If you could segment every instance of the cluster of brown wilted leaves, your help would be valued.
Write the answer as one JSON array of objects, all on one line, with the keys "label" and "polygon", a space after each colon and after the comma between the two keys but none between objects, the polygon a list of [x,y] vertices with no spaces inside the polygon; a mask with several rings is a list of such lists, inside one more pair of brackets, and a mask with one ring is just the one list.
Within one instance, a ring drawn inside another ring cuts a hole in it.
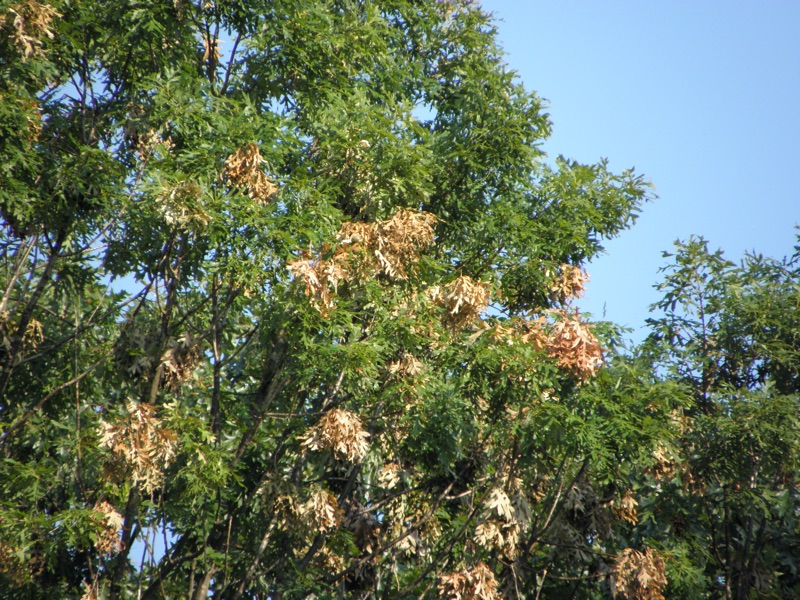
[{"label": "cluster of brown wilted leaves", "polygon": [[135,140],[135,149],[141,159],[151,156],[159,146],[163,146],[168,151],[174,147],[174,143],[171,136],[164,137],[162,133],[151,127],[149,130],[139,135],[131,138]]},{"label": "cluster of brown wilted leaves", "polygon": [[97,600],[97,593],[96,585],[90,584],[88,582],[84,581],[82,585],[84,592],[80,599],[81,600]]},{"label": "cluster of brown wilted leaves", "polygon": [[603,349],[591,328],[591,324],[581,320],[579,312],[570,313],[563,309],[545,311],[555,320],[551,324],[545,316],[528,319],[514,319],[504,324],[497,324],[492,327],[487,327],[472,334],[474,339],[487,333],[496,341],[501,343],[530,345],[537,350],[545,350],[562,367],[583,382],[591,378],[603,364]]},{"label": "cluster of brown wilted leaves", "polygon": [[308,252],[304,252],[301,258],[289,263],[288,268],[294,277],[304,284],[305,294],[309,297],[320,312],[324,314],[334,305],[334,299],[339,283],[348,278],[346,253],[338,252],[329,260],[324,260],[318,257],[314,257]]},{"label": "cluster of brown wilted leaves", "polygon": [[489,305],[489,283],[476,281],[468,276],[461,275],[443,287],[435,286],[428,291],[431,299],[445,309],[445,324],[455,329],[459,329],[472,324]]},{"label": "cluster of brown wilted leaves", "polygon": [[634,525],[638,525],[638,513],[637,509],[638,503],[635,499],[630,491],[626,491],[619,500],[615,500],[611,506],[611,510],[618,519],[626,521]]},{"label": "cluster of brown wilted leaves", "polygon": [[278,188],[263,170],[262,166],[265,162],[256,143],[249,143],[239,149],[226,160],[222,178],[232,187],[246,190],[249,197],[265,204],[278,193]]},{"label": "cluster of brown wilted leaves", "polygon": [[105,500],[97,503],[93,509],[97,516],[99,531],[95,544],[96,549],[102,554],[107,555],[112,555],[117,553],[121,548],[120,531],[123,525],[123,517],[110,503]]},{"label": "cluster of brown wilted leaves", "polygon": [[209,34],[204,32],[202,37],[204,54],[202,60],[204,63],[210,61],[210,64],[214,65],[218,64],[221,57],[220,47],[223,41],[223,40],[214,37]]},{"label": "cluster of brown wilted leaves", "polygon": [[[42,323],[34,318],[31,318],[28,323],[22,336],[23,349],[28,350],[36,349],[40,343],[44,341],[45,337],[44,327]],[[8,350],[12,345],[12,337],[15,333],[18,326],[11,317],[10,313],[5,310],[0,310],[0,350]]]},{"label": "cluster of brown wilted leaves", "polygon": [[484,516],[475,529],[473,539],[479,545],[489,550],[496,551],[509,558],[514,558],[517,554],[520,535],[530,521],[530,505],[521,490],[521,480],[513,479],[508,491],[499,486],[491,490],[485,503]]},{"label": "cluster of brown wilted leaves", "polygon": [[366,455],[369,449],[368,439],[369,435],[363,428],[361,421],[357,415],[344,409],[335,408],[327,412],[320,420],[303,438],[302,445],[310,450],[330,450],[339,458],[353,462],[360,462]]},{"label": "cluster of brown wilted leaves", "polygon": [[339,244],[348,245],[351,253],[360,251],[364,259],[359,265],[362,269],[361,276],[372,276],[376,274],[383,274],[395,280],[403,280],[407,278],[407,266],[415,263],[420,249],[429,245],[434,240],[434,228],[437,218],[429,212],[400,209],[394,213],[390,219],[373,223],[353,222],[344,222],[338,235]]},{"label": "cluster of brown wilted leaves", "polygon": [[399,360],[393,362],[388,365],[388,372],[399,378],[411,377],[415,377],[421,374],[424,369],[424,364],[411,354],[409,353],[404,353]]},{"label": "cluster of brown wilted leaves", "polygon": [[[306,294],[314,300],[318,308],[323,312],[333,307],[333,299],[340,281],[361,280],[378,275],[384,275],[396,280],[407,279],[408,267],[417,261],[419,250],[433,242],[436,217],[427,212],[399,209],[389,220],[372,223],[348,222],[343,223],[337,236],[339,244],[332,253],[328,247],[315,254],[307,251],[298,259],[289,263],[288,268],[294,277],[304,284]],[[321,256],[327,253],[332,254],[328,259]]]},{"label": "cluster of brown wilted leaves", "polygon": [[498,585],[493,572],[483,563],[478,563],[472,570],[465,569],[451,574],[441,576],[438,585],[439,596],[448,600],[500,600],[501,596],[497,589]]},{"label": "cluster of brown wilted leaves", "polygon": [[343,520],[343,512],[336,498],[329,490],[319,489],[313,492],[308,500],[297,508],[297,512],[298,516],[302,517],[314,533],[320,532],[324,533],[337,530]]},{"label": "cluster of brown wilted leaves", "polygon": [[597,339],[592,332],[589,324],[581,320],[577,310],[572,315],[564,311],[552,311],[559,318],[554,324],[547,340],[547,349],[549,354],[558,361],[559,365],[571,372],[583,381],[589,380],[603,364],[603,350]]},{"label": "cluster of brown wilted leaves", "polygon": [[585,290],[585,285],[589,280],[588,273],[580,267],[568,264],[563,264],[559,266],[557,275],[554,283],[551,288],[551,292],[560,303],[565,303],[574,298],[580,298]]},{"label": "cluster of brown wilted leaves", "polygon": [[112,455],[119,460],[131,471],[133,485],[140,485],[148,494],[161,484],[164,471],[174,458],[177,438],[174,432],[163,426],[161,420],[155,415],[157,408],[148,404],[129,401],[127,405],[128,417],[119,422],[111,423],[101,420],[102,433],[100,443],[111,450]]},{"label": "cluster of brown wilted leaves", "polygon": [[54,34],[51,28],[53,18],[61,16],[53,7],[33,0],[27,0],[9,7],[6,13],[6,23],[11,22],[12,31],[11,36],[25,60],[29,58],[43,55],[43,38],[54,39]]},{"label": "cluster of brown wilted leaves", "polygon": [[644,553],[628,547],[621,554],[614,567],[611,580],[613,590],[627,600],[664,600],[663,590],[667,584],[665,573],[665,562],[659,554],[650,548],[646,548]]}]

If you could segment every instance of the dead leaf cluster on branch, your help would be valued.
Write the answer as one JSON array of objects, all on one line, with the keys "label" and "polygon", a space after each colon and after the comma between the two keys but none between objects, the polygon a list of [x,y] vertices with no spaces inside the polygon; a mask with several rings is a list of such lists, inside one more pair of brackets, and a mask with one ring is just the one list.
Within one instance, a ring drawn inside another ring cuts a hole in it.
[{"label": "dead leaf cluster on branch", "polygon": [[581,298],[586,288],[586,284],[589,280],[589,275],[584,269],[575,265],[563,264],[559,266],[551,291],[557,301],[562,304],[568,303],[572,298]]},{"label": "dead leaf cluster on branch", "polygon": [[665,573],[665,563],[662,557],[655,551],[646,547],[644,553],[629,547],[623,551],[613,569],[612,582],[612,588],[626,600],[664,600],[663,591],[667,584]]},{"label": "dead leaf cluster on branch", "polygon": [[163,479],[164,471],[172,461],[175,455],[176,434],[162,425],[161,419],[156,416],[157,407],[148,404],[129,401],[127,405],[127,417],[112,423],[101,421],[102,433],[100,442],[102,446],[109,448],[114,458],[119,460],[131,473],[132,482],[149,493],[158,487]]},{"label": "dead leaf cluster on branch", "polygon": [[493,572],[484,563],[478,563],[475,567],[469,570],[465,569],[440,577],[438,588],[439,596],[448,600],[500,600],[501,596],[498,590],[498,585]]},{"label": "dead leaf cluster on branch", "polygon": [[[263,165],[266,161],[262,158],[257,143],[250,143],[238,149],[226,160],[223,175],[224,180],[232,187],[246,190],[249,197],[262,203],[266,203],[277,194],[278,188],[263,170]],[[217,40],[213,44],[214,52],[218,52],[217,47]],[[210,51],[206,45],[206,55]]]},{"label": "dead leaf cluster on branch", "polygon": [[322,312],[332,308],[339,282],[353,280],[360,281],[380,275],[396,280],[408,279],[408,269],[417,262],[420,250],[432,243],[434,236],[434,226],[437,220],[431,213],[399,209],[390,219],[373,223],[353,222],[343,223],[337,236],[338,244],[334,249],[325,246],[317,254],[306,250],[300,258],[289,263],[288,268],[294,277],[304,284],[305,292]]},{"label": "dead leaf cluster on branch", "polygon": [[369,449],[368,439],[369,435],[364,429],[359,417],[353,413],[343,409],[335,408],[326,413],[322,418],[303,438],[303,446],[311,451],[324,450],[330,450],[339,458],[353,462],[359,462],[364,459]]},{"label": "dead leaf cluster on branch", "polygon": [[548,353],[557,360],[558,364],[574,374],[584,382],[594,375],[603,363],[603,350],[599,342],[592,332],[590,324],[581,320],[578,311],[571,315],[565,311],[553,311],[558,319],[553,326],[548,338]]},{"label": "dead leaf cluster on branch", "polygon": [[53,7],[33,0],[26,1],[9,7],[6,13],[6,24],[10,22],[11,36],[19,50],[25,60],[29,58],[43,56],[44,52],[44,39],[54,39],[55,36],[51,28],[53,18],[61,16]]},{"label": "dead leaf cluster on branch", "polygon": [[489,304],[489,283],[477,281],[468,276],[461,275],[441,288],[437,286],[431,288],[430,293],[431,299],[445,309],[445,324],[454,329],[462,329],[474,324]]}]

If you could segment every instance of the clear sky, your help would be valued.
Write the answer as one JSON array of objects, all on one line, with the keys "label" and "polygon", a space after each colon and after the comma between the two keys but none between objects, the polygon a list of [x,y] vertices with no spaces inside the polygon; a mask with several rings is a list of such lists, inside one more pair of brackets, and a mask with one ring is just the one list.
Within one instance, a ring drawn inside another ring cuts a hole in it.
[{"label": "clear sky", "polygon": [[658,268],[667,263],[660,252],[671,249],[674,240],[698,233],[709,240],[711,249],[723,248],[728,258],[736,261],[749,249],[777,258],[793,254],[800,214],[800,0],[721,1],[482,0],[483,9],[494,13],[509,65],[518,72],[527,88],[547,99],[555,133],[543,148],[551,155],[561,154],[586,163],[606,157],[615,171],[632,166],[652,181],[659,199],[646,205],[637,225],[606,245],[607,254],[588,265],[592,280],[582,308],[604,318],[638,330],[633,337],[640,340],[648,305],[657,300]]}]

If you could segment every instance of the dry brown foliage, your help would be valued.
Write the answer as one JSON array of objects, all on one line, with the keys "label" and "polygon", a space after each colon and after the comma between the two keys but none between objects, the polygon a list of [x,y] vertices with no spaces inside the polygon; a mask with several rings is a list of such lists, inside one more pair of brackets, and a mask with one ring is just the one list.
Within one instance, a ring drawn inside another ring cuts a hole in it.
[{"label": "dry brown foliage", "polygon": [[421,374],[424,369],[424,364],[409,353],[404,353],[402,357],[397,361],[392,362],[388,365],[388,369],[391,374],[399,378],[415,377]]},{"label": "dry brown foliage", "polygon": [[646,548],[644,553],[628,548],[619,556],[612,573],[611,581],[614,594],[619,594],[626,600],[664,600],[663,590],[667,584],[664,561],[658,553],[650,548]]},{"label": "dry brown foliage", "polygon": [[262,169],[262,166],[265,162],[256,143],[249,143],[239,149],[226,160],[223,177],[230,186],[246,190],[249,197],[265,204],[277,194],[278,188]]},{"label": "dry brown foliage", "polygon": [[204,63],[209,61],[213,65],[218,64],[221,57],[220,46],[223,41],[218,38],[213,37],[206,33],[204,33],[202,38],[204,53],[202,59]]},{"label": "dry brown foliage", "polygon": [[350,246],[352,251],[361,250],[365,259],[359,269],[365,276],[373,276],[377,274],[383,274],[393,279],[402,280],[407,278],[407,266],[416,262],[419,250],[429,245],[434,240],[434,227],[437,219],[433,214],[422,211],[412,211],[400,208],[388,220],[372,223],[344,222],[338,235],[339,242]]},{"label": "dry brown foliage", "polygon": [[[28,350],[33,350],[37,348],[40,343],[44,341],[45,337],[43,324],[34,318],[31,318],[22,336],[23,349]],[[17,325],[7,310],[0,312],[0,349],[8,350],[12,345],[12,339],[10,335],[17,330]]]},{"label": "dry brown foliage", "polygon": [[130,401],[127,404],[128,418],[116,423],[111,423],[101,420],[102,434],[101,445],[109,448],[113,456],[131,470],[133,485],[139,485],[148,493],[152,492],[162,481],[164,469],[170,464],[175,455],[175,445],[177,438],[174,432],[162,426],[161,420],[155,416],[156,406]]},{"label": "dry brown foliage", "polygon": [[[505,322],[504,324],[496,324],[486,330],[490,333],[494,342],[510,345],[519,344],[532,346],[537,350],[541,350],[547,347],[547,343],[548,335],[546,330],[547,324],[545,317],[541,316],[534,319],[515,318]],[[476,337],[484,332],[480,331],[472,335]]]},{"label": "dry brown foliage", "polygon": [[659,442],[653,450],[652,455],[655,463],[646,471],[655,478],[663,482],[667,482],[674,476],[677,466],[680,462],[676,452],[664,444]]},{"label": "dry brown foliage", "polygon": [[681,456],[681,452],[677,449],[663,443],[659,442],[652,451],[653,464],[644,472],[662,483],[668,483],[679,475],[684,490],[694,494],[704,494],[706,485],[702,477],[698,477],[692,471],[691,464]]},{"label": "dry brown foliage", "polygon": [[324,314],[334,306],[334,299],[339,283],[349,278],[348,261],[345,253],[341,252],[335,254],[329,261],[313,257],[309,252],[304,252],[300,259],[288,263],[288,269],[295,279],[301,281],[304,285],[305,294],[309,297],[320,312]]},{"label": "dry brown foliage", "polygon": [[[387,526],[387,531],[393,547],[404,556],[425,560],[430,557],[431,550],[441,541],[442,531],[441,524],[428,497],[424,493],[410,492],[397,494],[388,501],[383,522]],[[412,473],[396,471],[398,483],[405,479],[408,486],[412,486],[417,482]]]},{"label": "dry brown foliage", "polygon": [[521,491],[521,482],[515,478],[509,485],[509,493],[502,487],[493,488],[487,498],[485,505],[484,519],[476,527],[473,538],[477,544],[489,550],[495,550],[509,558],[514,558],[517,554],[520,535],[530,522],[530,506]]},{"label": "dry brown foliage", "polygon": [[105,500],[95,505],[93,509],[95,512],[99,513],[97,518],[100,529],[95,543],[95,547],[100,554],[111,555],[118,553],[121,548],[121,541],[119,533],[123,525],[123,518],[121,514],[115,510],[113,506]]},{"label": "dry brown foliage", "polygon": [[634,525],[638,525],[638,516],[637,509],[638,503],[635,499],[630,491],[626,491],[618,501],[614,501],[611,508],[613,513],[618,519],[626,521]]},{"label": "dry brown foliage", "polygon": [[363,428],[361,421],[358,416],[344,409],[332,409],[301,439],[304,447],[310,450],[331,450],[337,457],[353,462],[360,462],[366,455],[369,449],[368,439],[369,435]]},{"label": "dry brown foliage", "polygon": [[379,472],[378,477],[378,484],[383,488],[387,490],[392,490],[400,484],[402,480],[402,467],[393,461],[384,465]]},{"label": "dry brown foliage", "polygon": [[154,128],[150,128],[149,130],[135,137],[135,149],[141,159],[151,156],[159,146],[163,146],[168,151],[174,147],[174,143],[171,137],[164,138],[162,134]]},{"label": "dry brown foliage", "polygon": [[589,275],[585,270],[578,266],[567,264],[560,265],[556,279],[551,289],[551,291],[557,300],[562,303],[566,303],[573,298],[580,298],[585,290],[585,285],[589,280]]},{"label": "dry brown foliage", "polygon": [[[360,280],[381,275],[400,280],[408,278],[408,267],[417,262],[419,250],[433,241],[436,217],[429,213],[399,209],[390,219],[373,223],[353,222],[343,223],[337,236],[339,245],[333,252],[326,245],[317,255],[305,250],[300,258],[289,263],[288,269],[296,279],[303,282],[306,295],[312,299],[319,310],[324,313],[333,307],[338,284],[343,281]],[[330,258],[322,259],[323,254],[331,254]]]},{"label": "dry brown foliage", "polygon": [[531,345],[538,350],[544,349],[547,345],[547,334],[545,330],[546,320],[543,316],[535,319],[522,319],[514,322],[514,331],[517,338],[521,343]]},{"label": "dry brown foliage", "polygon": [[571,372],[583,381],[589,380],[603,364],[603,350],[598,341],[592,332],[589,324],[581,321],[577,309],[574,314],[569,314],[564,311],[552,311],[559,319],[553,326],[547,341],[548,353],[557,360],[558,364]]},{"label": "dry brown foliage", "polygon": [[54,34],[50,27],[52,23],[53,18],[62,16],[52,7],[32,0],[27,1],[8,7],[6,15],[6,23],[11,22],[12,31],[11,36],[25,60],[32,57],[43,56],[43,38],[54,39]]},{"label": "dry brown foliage", "polygon": [[82,585],[84,592],[80,599],[81,600],[98,600],[96,585],[90,584],[88,582],[84,581]]},{"label": "dry brown foliage", "polygon": [[23,341],[24,347],[34,349],[44,340],[44,331],[43,324],[34,318],[31,318],[23,335]]},{"label": "dry brown foliage", "polygon": [[337,529],[341,524],[343,520],[343,512],[337,501],[336,497],[328,490],[319,489],[313,492],[308,501],[299,506],[297,511],[298,515],[302,518],[315,533],[326,533]]},{"label": "dry brown foliage", "polygon": [[439,596],[448,600],[500,600],[501,596],[497,589],[497,582],[493,572],[483,563],[478,563],[472,570],[463,569],[454,573],[441,576],[438,585]]},{"label": "dry brown foliage", "polygon": [[265,505],[270,507],[270,512],[273,516],[275,525],[281,528],[293,528],[298,526],[297,522],[305,503],[299,502],[297,487],[279,477],[274,479],[269,479],[263,483],[259,491],[259,495],[265,498]]},{"label": "dry brown foliage", "polygon": [[489,306],[489,283],[477,281],[463,274],[442,288],[436,287],[430,289],[431,299],[446,309],[445,324],[455,329],[459,329],[474,324],[484,310]]},{"label": "dry brown foliage", "polygon": [[[335,551],[324,544],[315,556],[314,561],[315,566],[324,572],[333,575],[341,572],[345,570],[347,566],[346,560]],[[310,599],[314,598],[313,595],[306,598]]]},{"label": "dry brown foliage", "polygon": [[476,527],[473,539],[480,546],[488,550],[496,551],[509,558],[514,558],[518,552],[518,546],[521,530],[519,525],[513,522],[507,522],[497,519],[491,519],[481,523]]}]

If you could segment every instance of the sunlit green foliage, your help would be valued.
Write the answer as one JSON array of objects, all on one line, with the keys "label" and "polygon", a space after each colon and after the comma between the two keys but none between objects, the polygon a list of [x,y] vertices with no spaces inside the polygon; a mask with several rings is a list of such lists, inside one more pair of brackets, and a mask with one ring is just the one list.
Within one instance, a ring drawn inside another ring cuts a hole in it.
[{"label": "sunlit green foliage", "polygon": [[797,258],[780,261],[750,254],[738,265],[725,259],[721,251],[711,253],[704,239],[694,237],[685,243],[677,242],[673,263],[664,269],[663,299],[654,306],[662,315],[649,321],[653,332],[641,349],[652,362],[651,369],[682,388],[685,400],[676,414],[678,435],[658,450],[661,466],[642,480],[648,515],[638,534],[659,539],[666,553],[672,556],[672,588],[675,596],[690,598],[702,595],[741,599],[754,597],[787,598],[800,593],[797,565],[799,536],[797,483],[800,466],[800,422],[798,418],[798,304],[800,300],[800,271]]},{"label": "sunlit green foliage", "polygon": [[[796,422],[796,266],[753,259],[741,270],[700,250],[685,251],[665,282],[667,314],[638,354],[618,355],[619,335],[611,324],[588,324],[572,307],[586,280],[582,267],[635,219],[648,187],[637,174],[546,157],[540,147],[551,129],[541,101],[505,66],[489,16],[468,0],[71,1],[0,2],[0,214],[3,223],[0,322],[0,594],[6,597],[141,598],[508,597],[646,598],[737,590],[792,590],[794,576],[783,562],[794,550]],[[697,316],[695,289],[703,289],[704,316]]]}]

